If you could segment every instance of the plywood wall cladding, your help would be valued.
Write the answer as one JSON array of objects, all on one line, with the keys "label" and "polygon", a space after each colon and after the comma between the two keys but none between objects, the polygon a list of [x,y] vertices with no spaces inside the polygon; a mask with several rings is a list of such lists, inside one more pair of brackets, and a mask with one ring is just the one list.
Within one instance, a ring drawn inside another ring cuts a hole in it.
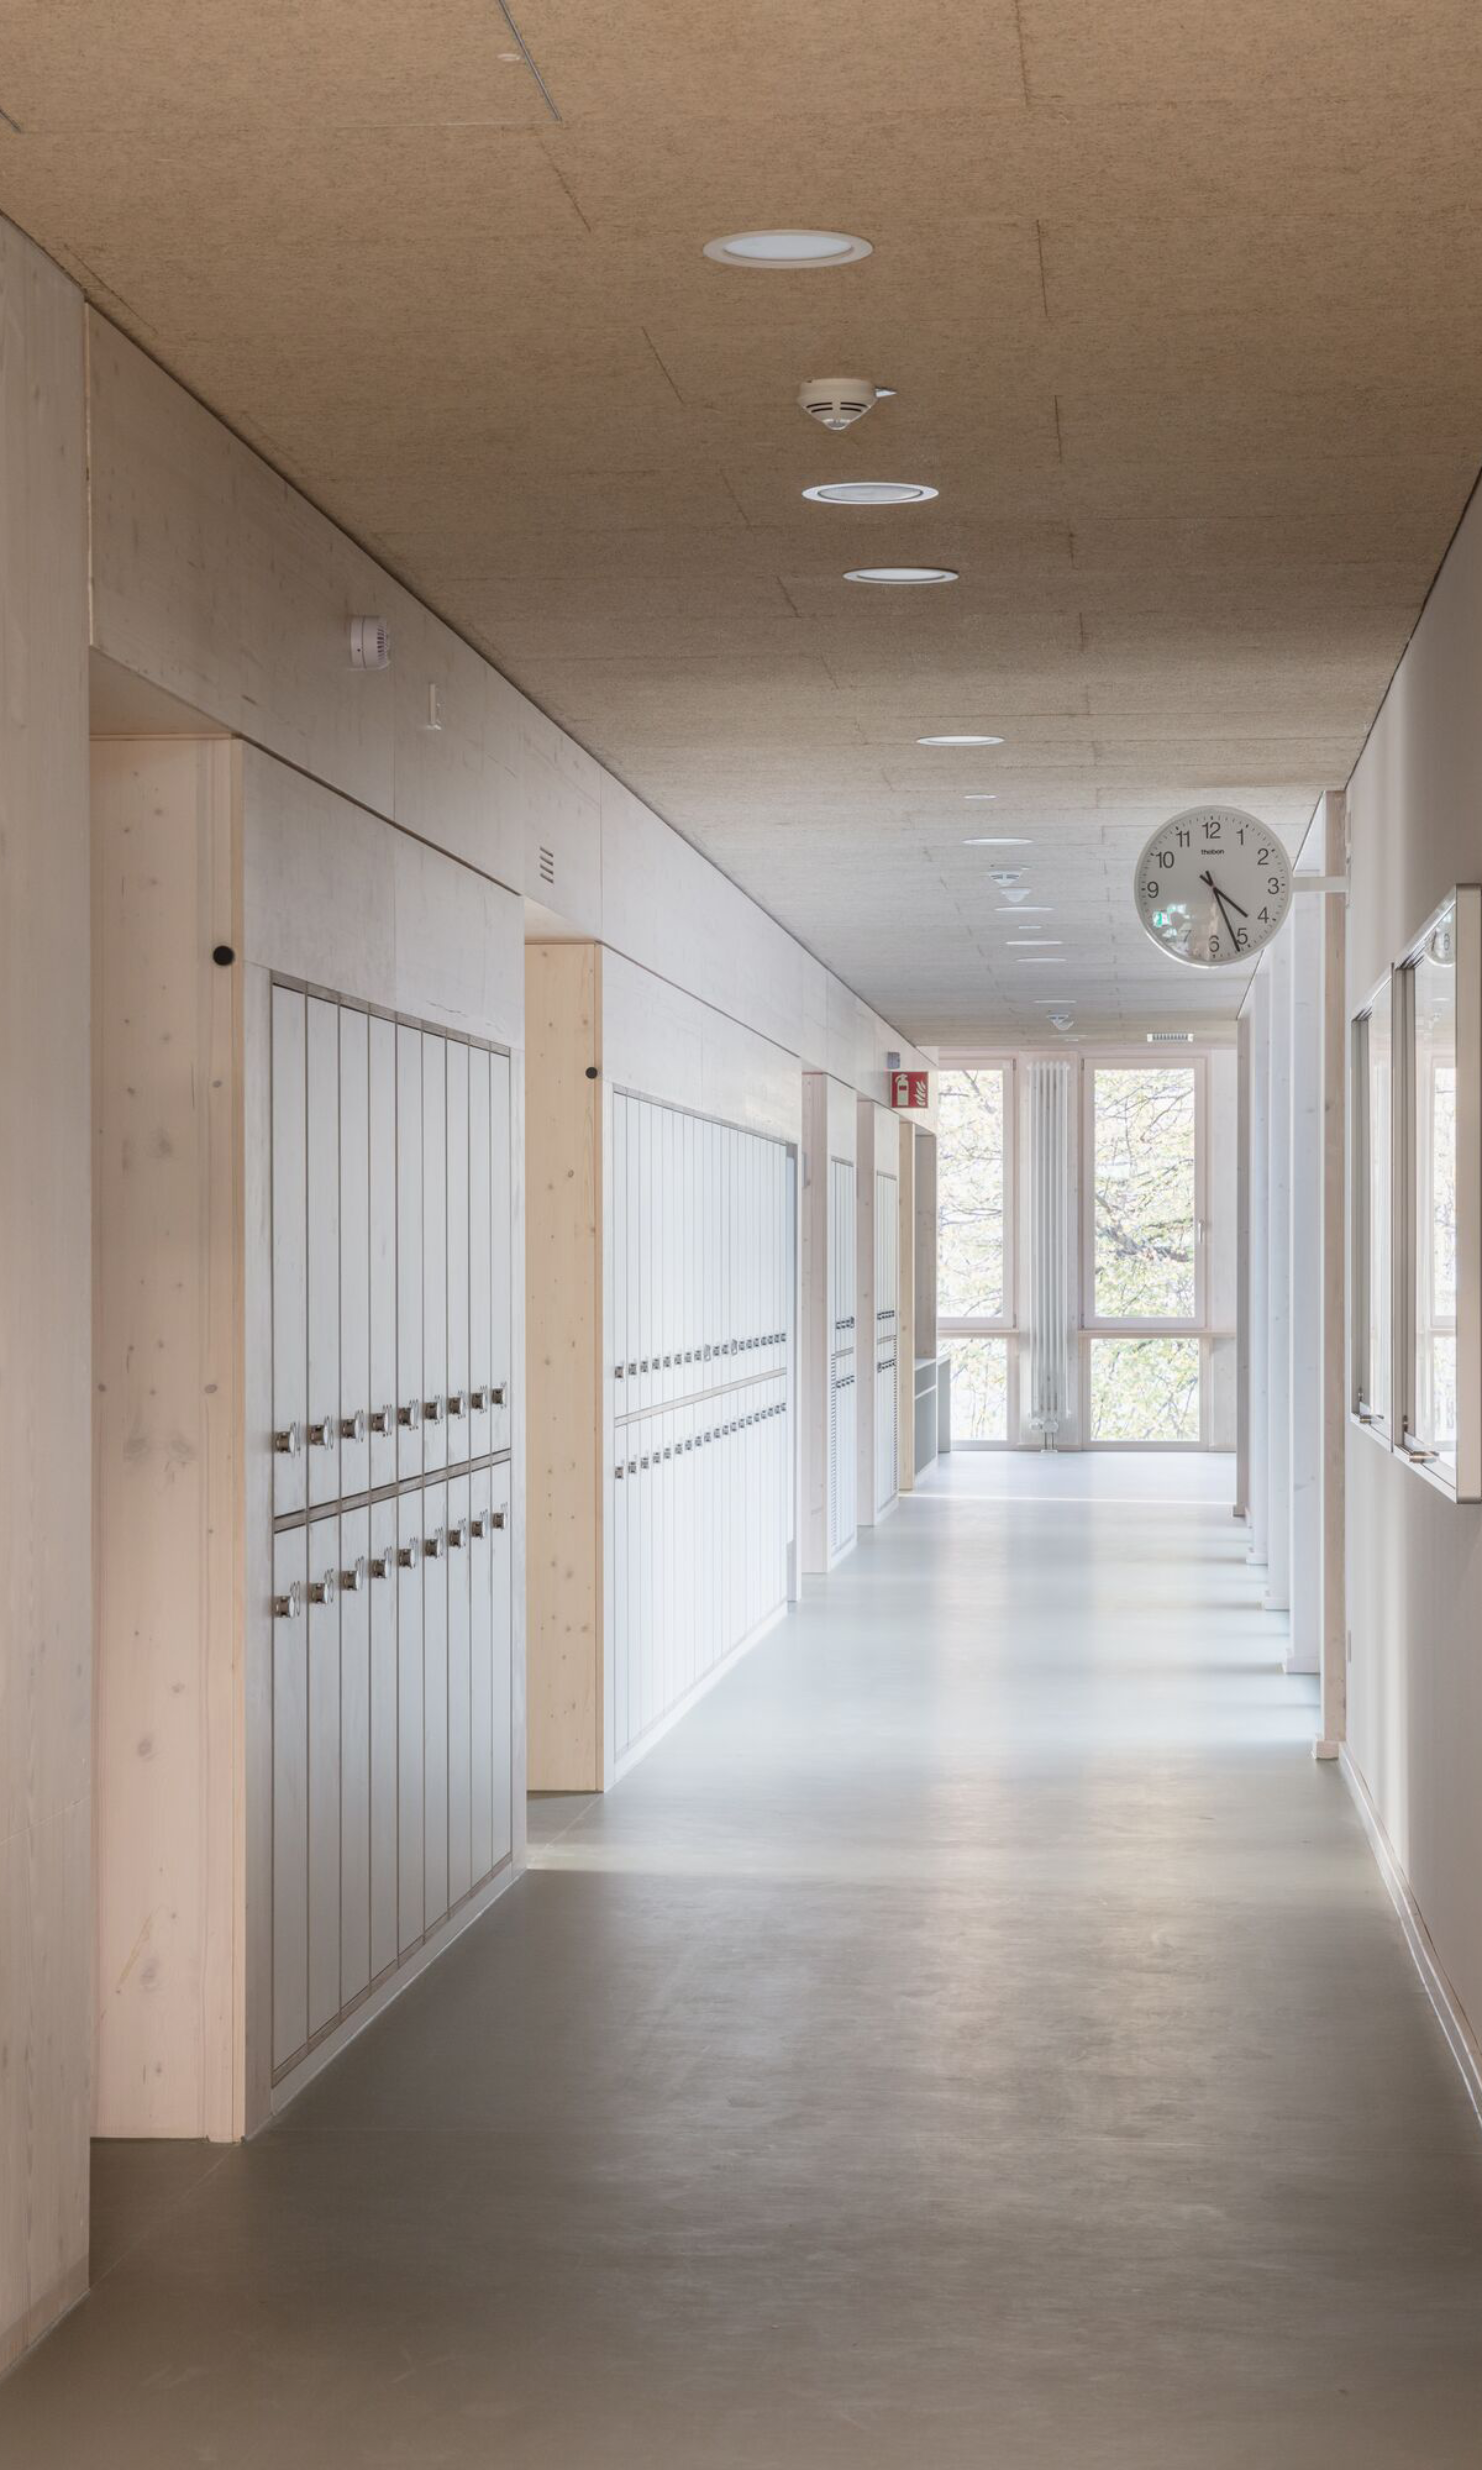
[{"label": "plywood wall cladding", "polygon": [[[1473,135],[1482,94],[1482,33],[1472,0],[1355,13],[1348,0],[1190,10],[1178,0],[938,0],[903,17],[893,0],[695,10],[672,0],[520,0],[521,46],[494,0],[192,8],[185,45],[176,8],[14,0],[0,82],[0,205],[73,272],[99,306],[910,1036],[1024,1034],[1038,1008],[971,876],[937,862],[965,814],[1031,835],[1030,871],[1066,893],[1065,944],[1088,1029],[1235,1005],[1237,985],[1195,989],[1142,939],[1113,877],[1148,816],[1204,796],[1241,797],[1286,831],[1350,768],[1482,455],[1482,178]],[[700,252],[720,232],[801,222],[862,233],[875,254],[850,268],[785,275],[719,269]],[[820,435],[793,406],[800,379],[854,368],[900,391],[842,440]],[[904,510],[851,511],[804,504],[805,485],[840,476],[927,480],[941,496]],[[958,584],[905,595],[847,584],[846,567],[905,561],[958,568]],[[1003,736],[980,756],[928,757],[914,742],[936,725]],[[1094,852],[1066,835],[1089,809],[1109,836]],[[202,575],[202,626],[225,610]]]}]

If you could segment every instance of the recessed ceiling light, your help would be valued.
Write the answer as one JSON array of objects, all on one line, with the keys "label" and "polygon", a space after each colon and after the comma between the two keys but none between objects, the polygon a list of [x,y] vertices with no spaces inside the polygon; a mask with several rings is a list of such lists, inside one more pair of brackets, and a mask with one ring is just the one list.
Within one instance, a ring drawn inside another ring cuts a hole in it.
[{"label": "recessed ceiling light", "polygon": [[[1051,914],[1051,905],[1026,902],[1023,908],[1019,909],[1015,914],[1019,915],[1039,913],[1045,915]],[[1005,892],[1004,898],[1009,899],[1019,897]]]},{"label": "recessed ceiling light", "polygon": [[997,802],[999,793],[964,793],[964,802]]},{"label": "recessed ceiling light", "polygon": [[803,489],[804,499],[817,503],[857,506],[880,506],[923,502],[937,498],[938,490],[925,484],[912,484],[882,481],[854,481],[823,484]]},{"label": "recessed ceiling light", "polygon": [[1004,741],[1001,737],[979,734],[954,733],[921,736],[916,742],[924,747],[981,747],[1002,745]]},{"label": "recessed ceiling light", "polygon": [[1033,945],[1026,939],[1006,938],[1006,949],[1023,949],[1042,948],[1049,944],[1059,945],[1062,939],[1035,937]]},{"label": "recessed ceiling light", "polygon": [[722,237],[705,244],[703,254],[719,263],[747,267],[793,269],[833,266],[856,262],[872,255],[872,244],[859,237],[833,231],[784,229],[743,232]]},{"label": "recessed ceiling light", "polygon": [[962,846],[1020,847],[1032,845],[1028,839],[1020,837],[990,836],[976,836],[964,839]]},{"label": "recessed ceiling light", "polygon": [[956,570],[922,567],[881,567],[848,571],[844,579],[852,582],[901,587],[940,584],[960,579]]}]

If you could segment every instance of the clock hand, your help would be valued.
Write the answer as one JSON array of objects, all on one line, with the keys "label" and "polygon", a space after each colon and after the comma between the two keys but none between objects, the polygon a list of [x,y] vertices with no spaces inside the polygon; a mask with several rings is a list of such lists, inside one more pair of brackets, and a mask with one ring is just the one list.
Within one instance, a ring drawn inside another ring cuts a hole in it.
[{"label": "clock hand", "polygon": [[[1205,871],[1200,879],[1211,889],[1223,910],[1226,905],[1226,901],[1217,888],[1209,871]],[[1241,918],[1248,918],[1248,912],[1230,897],[1229,905]],[[1227,926],[1229,921],[1227,912],[1226,920]]]},{"label": "clock hand", "polygon": [[1216,886],[1210,881],[1210,888],[1219,907],[1233,946],[1239,951],[1239,930],[1234,927],[1223,897]]}]

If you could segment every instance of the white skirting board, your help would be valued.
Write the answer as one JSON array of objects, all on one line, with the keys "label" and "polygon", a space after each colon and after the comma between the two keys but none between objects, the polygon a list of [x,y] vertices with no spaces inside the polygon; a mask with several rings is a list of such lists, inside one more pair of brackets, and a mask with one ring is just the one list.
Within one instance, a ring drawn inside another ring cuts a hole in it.
[{"label": "white skirting board", "polygon": [[1427,1928],[1364,1781],[1346,1746],[1340,1751],[1339,1764],[1404,1931],[1417,1971],[1439,2021],[1477,2117],[1482,2124],[1482,2048],[1438,1958]]},{"label": "white skirting board", "polygon": [[270,2116],[250,2133],[258,2133],[280,2115],[357,2036],[381,2015],[448,1947],[497,1903],[525,1872],[508,1857],[492,1876],[430,1932],[419,1948],[409,1955],[272,2087]]},{"label": "white skirting board", "polygon": [[775,1607],[679,1700],[614,1762],[611,1784],[621,1781],[769,1633],[786,1618],[791,1608],[790,1602],[784,1601]]}]

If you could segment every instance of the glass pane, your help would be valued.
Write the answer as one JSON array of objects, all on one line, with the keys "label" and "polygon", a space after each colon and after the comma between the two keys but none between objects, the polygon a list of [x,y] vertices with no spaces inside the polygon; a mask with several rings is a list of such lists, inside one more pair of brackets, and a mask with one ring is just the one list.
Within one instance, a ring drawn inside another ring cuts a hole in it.
[{"label": "glass pane", "polygon": [[1196,1073],[1191,1065],[1172,1067],[1096,1068],[1094,1075],[1094,1318],[1104,1320],[1197,1318],[1196,1265]]},{"label": "glass pane", "polygon": [[1364,1024],[1365,1138],[1368,1172],[1365,1250],[1366,1321],[1364,1376],[1360,1384],[1362,1404],[1382,1426],[1389,1422],[1391,1370],[1391,1139],[1393,1042],[1391,985],[1386,980]]},{"label": "glass pane", "polygon": [[1416,1288],[1415,1433],[1422,1445],[1436,1451],[1442,1464],[1454,1466],[1456,1435],[1456,995],[1454,911],[1448,911],[1411,969],[1414,1009],[1414,1065],[1416,1208],[1415,1284]]},{"label": "glass pane", "polygon": [[939,1078],[938,1159],[938,1313],[944,1319],[1001,1319],[1005,1317],[1005,1073],[1001,1067],[944,1071]]},{"label": "glass pane", "polygon": [[1116,1337],[1091,1340],[1090,1439],[1102,1442],[1199,1443],[1201,1435],[1200,1397],[1201,1347],[1198,1339]]},{"label": "glass pane", "polygon": [[954,1445],[975,1442],[1005,1442],[1008,1438],[1008,1342],[1005,1338],[950,1338],[943,1341],[951,1357],[951,1428]]}]

